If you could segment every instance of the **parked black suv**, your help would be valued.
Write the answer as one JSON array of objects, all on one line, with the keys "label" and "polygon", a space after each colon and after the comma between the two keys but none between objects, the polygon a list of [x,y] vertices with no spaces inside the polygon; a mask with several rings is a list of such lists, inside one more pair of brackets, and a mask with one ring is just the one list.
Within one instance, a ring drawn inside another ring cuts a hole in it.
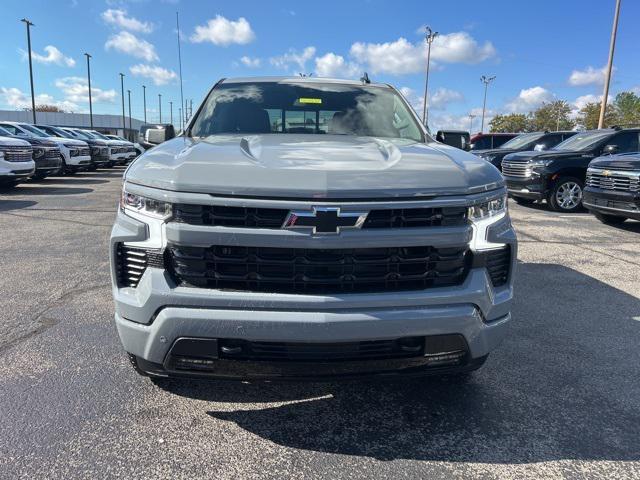
[{"label": "parked black suv", "polygon": [[621,224],[627,219],[640,220],[640,153],[634,153],[615,155],[597,158],[590,163],[587,171],[586,184],[583,197],[583,205],[601,221],[606,224]]},{"label": "parked black suv", "polygon": [[640,129],[619,129],[613,128],[580,132],[549,150],[543,152],[531,151],[508,154],[502,162],[502,171],[507,183],[510,196],[523,205],[538,200],[546,200],[551,209],[564,212],[576,212],[582,207],[583,189],[589,162],[599,156],[620,153],[635,152],[639,150],[639,141]]},{"label": "parked black suv", "polygon": [[556,132],[541,132],[523,133],[511,139],[498,148],[494,149],[478,150],[471,151],[481,158],[491,163],[499,169],[501,169],[501,164],[504,157],[509,154],[521,151],[540,151],[547,150],[554,147],[576,133],[572,131],[560,131]]},{"label": "parked black suv", "polygon": [[32,178],[38,180],[44,179],[46,177],[60,171],[62,163],[60,150],[56,142],[42,138],[21,134],[20,130],[9,124],[2,126],[4,132],[8,132],[12,138],[18,138],[26,141],[31,144],[33,151],[33,159],[35,163],[35,172]]},{"label": "parked black suv", "polygon": [[470,140],[470,150],[481,150],[497,148],[513,138],[519,135],[518,133],[479,133],[472,136]]},{"label": "parked black suv", "polygon": [[88,144],[90,148],[91,164],[88,169],[93,171],[100,167],[105,167],[110,161],[109,149],[105,141],[95,139],[88,136],[83,136],[75,133],[69,128],[60,127],[38,124],[36,127],[53,136],[78,140],[80,140]]}]

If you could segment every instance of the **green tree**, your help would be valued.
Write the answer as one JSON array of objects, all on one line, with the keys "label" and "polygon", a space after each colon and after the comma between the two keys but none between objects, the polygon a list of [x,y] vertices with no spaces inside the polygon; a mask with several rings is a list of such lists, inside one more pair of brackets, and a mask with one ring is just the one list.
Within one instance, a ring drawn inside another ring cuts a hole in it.
[{"label": "green tree", "polygon": [[[598,126],[601,104],[596,102],[591,102],[582,107],[579,111],[577,117],[577,125],[586,130],[597,129]],[[616,125],[618,122],[618,116],[615,104],[613,105],[608,105],[605,116],[604,126],[606,127]]]},{"label": "green tree", "polygon": [[576,126],[575,121],[570,116],[572,110],[568,102],[561,100],[550,102],[546,102],[540,107],[529,114],[529,119],[531,131],[542,131],[571,130]]},{"label": "green tree", "polygon": [[491,132],[496,132],[500,133],[505,132],[513,132],[517,133],[529,131],[529,126],[527,116],[523,114],[507,114],[505,115],[495,115],[489,124]]},{"label": "green tree", "polygon": [[636,125],[640,124],[640,98],[634,92],[622,92],[617,94],[613,103],[614,111],[616,115],[616,123],[620,125],[627,126]]}]

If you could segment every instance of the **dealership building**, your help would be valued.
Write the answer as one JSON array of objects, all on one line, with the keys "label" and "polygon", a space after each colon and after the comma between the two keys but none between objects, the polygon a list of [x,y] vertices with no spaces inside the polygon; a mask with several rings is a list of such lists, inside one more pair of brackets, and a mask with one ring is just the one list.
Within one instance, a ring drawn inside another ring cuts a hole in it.
[{"label": "dealership building", "polygon": [[[121,115],[101,114],[93,114],[93,128],[101,133],[118,135],[132,140],[136,138],[140,128],[145,122],[131,117],[131,123],[129,123],[129,117],[126,117],[126,129],[123,129],[123,119]],[[55,126],[82,128],[86,129],[90,128],[91,123],[89,114],[83,113],[38,112],[36,112],[37,123],[45,124]],[[7,121],[33,123],[32,111],[16,111],[0,110],[0,121]]]}]

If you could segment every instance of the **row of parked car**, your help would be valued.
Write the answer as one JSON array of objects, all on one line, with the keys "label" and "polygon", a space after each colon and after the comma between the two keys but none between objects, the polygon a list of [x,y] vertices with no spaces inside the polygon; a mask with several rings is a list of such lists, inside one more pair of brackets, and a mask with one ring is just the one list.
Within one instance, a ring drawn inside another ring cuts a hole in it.
[{"label": "row of parked car", "polygon": [[517,135],[495,148],[476,149],[477,142],[470,141],[473,147],[470,151],[500,169],[506,181],[510,197],[520,204],[530,204],[537,201],[545,201],[550,209],[561,212],[576,212],[584,207],[591,211],[602,222],[608,224],[619,224],[628,219],[640,220],[640,128],[613,128],[577,132],[573,131],[537,132]]},{"label": "row of parked car", "polygon": [[40,180],[50,175],[73,174],[80,170],[95,170],[99,168],[110,168],[116,165],[126,164],[142,153],[145,149],[140,144],[130,142],[123,138],[113,135],[105,135],[93,130],[16,122],[0,121],[0,185],[5,188],[14,186],[23,181],[30,179]]}]

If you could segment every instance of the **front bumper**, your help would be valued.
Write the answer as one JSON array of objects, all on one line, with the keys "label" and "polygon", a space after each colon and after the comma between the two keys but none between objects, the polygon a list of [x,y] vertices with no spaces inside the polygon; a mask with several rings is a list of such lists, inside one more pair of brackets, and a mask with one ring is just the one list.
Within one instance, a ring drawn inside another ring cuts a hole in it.
[{"label": "front bumper", "polygon": [[544,176],[535,175],[526,178],[505,176],[508,192],[510,196],[538,200],[542,200],[546,198],[548,191],[548,182]]},{"label": "front bumper", "polygon": [[10,162],[0,158],[0,180],[6,180],[11,181],[31,177],[35,172],[35,162],[31,160],[26,162]]},{"label": "front bumper", "polygon": [[623,217],[640,220],[640,192],[627,192],[599,189],[591,187],[585,187],[583,194],[583,204],[589,211],[610,215]]},{"label": "front bumper", "polygon": [[60,169],[62,165],[62,160],[60,156],[45,156],[35,160],[36,172],[49,172],[56,171]]},{"label": "front bumper", "polygon": [[91,165],[92,159],[90,155],[80,155],[76,156],[69,156],[69,158],[65,160],[68,166],[81,167],[85,167]]},{"label": "front bumper", "polygon": [[[219,227],[204,227],[172,223],[160,226],[141,221],[119,212],[111,234],[112,288],[116,307],[115,320],[119,336],[126,351],[136,356],[158,374],[177,374],[166,367],[169,352],[177,340],[184,337],[270,342],[329,343],[368,341],[439,335],[463,335],[469,355],[455,369],[471,368],[498,346],[506,334],[509,321],[517,250],[515,233],[507,216],[490,226],[482,243],[510,245],[512,254],[509,282],[503,286],[494,288],[485,267],[472,267],[462,285],[413,291],[324,295],[306,294],[282,294],[221,290],[178,286],[165,269],[148,267],[135,288],[116,286],[115,247],[120,242],[156,248],[166,241],[188,245],[224,242],[228,245],[250,245],[255,242],[302,247],[327,248],[404,245],[468,244],[472,237],[472,227],[441,228],[433,227],[411,232],[371,231],[344,232],[339,236],[314,236],[277,230],[269,232]],[[254,368],[237,369],[240,363],[246,367],[248,362],[239,360],[220,360],[215,369],[206,374],[214,377],[260,378],[290,376],[299,378],[301,366],[285,362],[293,371],[279,367],[260,368],[267,365],[258,361]],[[372,373],[427,373],[441,370],[417,363],[413,358],[408,364],[389,360],[366,365],[360,362],[356,372],[348,368],[331,370],[339,376]],[[305,369],[311,376],[318,364],[314,363]],[[319,377],[327,376],[327,369],[319,369]]]}]

